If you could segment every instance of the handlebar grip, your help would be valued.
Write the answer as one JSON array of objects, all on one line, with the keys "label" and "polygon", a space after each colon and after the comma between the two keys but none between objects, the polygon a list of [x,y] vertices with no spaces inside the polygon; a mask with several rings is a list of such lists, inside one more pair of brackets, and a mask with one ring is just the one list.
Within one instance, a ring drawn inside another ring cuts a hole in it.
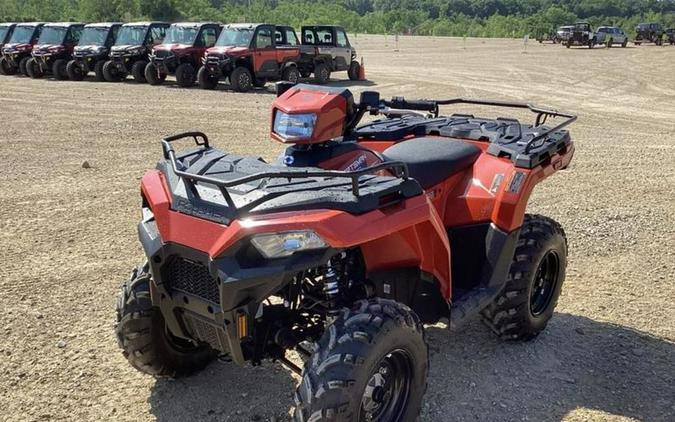
[{"label": "handlebar grip", "polygon": [[424,111],[434,112],[438,109],[438,105],[435,101],[423,100],[406,100],[402,97],[393,97],[390,102],[385,102],[386,105],[393,108],[409,110]]}]

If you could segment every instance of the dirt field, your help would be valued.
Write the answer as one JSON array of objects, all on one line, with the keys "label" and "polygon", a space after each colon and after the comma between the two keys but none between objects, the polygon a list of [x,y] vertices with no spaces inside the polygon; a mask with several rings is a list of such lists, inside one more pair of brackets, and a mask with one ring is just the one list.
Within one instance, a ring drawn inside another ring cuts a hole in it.
[{"label": "dirt field", "polygon": [[[571,168],[551,178],[536,191],[529,211],[543,213],[560,221],[567,231],[571,252],[568,275],[558,309],[546,332],[530,344],[503,344],[477,321],[455,336],[440,327],[431,327],[432,371],[421,421],[629,421],[671,421],[675,419],[675,186],[675,47],[573,49],[530,43],[524,52],[523,41],[401,37],[397,52],[393,38],[359,36],[354,40],[366,60],[368,83],[351,85],[354,90],[378,89],[386,96],[429,97],[465,96],[528,101],[578,113],[580,119],[571,129],[578,148]],[[43,420],[286,421],[296,378],[279,364],[254,368],[216,362],[199,375],[183,380],[157,380],[134,371],[120,354],[112,334],[113,306],[119,284],[143,255],[135,234],[139,212],[139,179],[160,157],[159,137],[191,127],[208,132],[215,146],[274,159],[283,148],[267,138],[272,90],[246,94],[142,85],[39,80],[0,76],[0,154],[3,170],[0,180],[0,310],[0,420]]]}]

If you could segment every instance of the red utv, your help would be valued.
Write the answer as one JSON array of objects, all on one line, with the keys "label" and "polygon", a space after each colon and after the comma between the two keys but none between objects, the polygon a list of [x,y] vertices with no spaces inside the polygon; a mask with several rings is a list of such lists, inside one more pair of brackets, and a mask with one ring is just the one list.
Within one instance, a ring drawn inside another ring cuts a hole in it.
[{"label": "red utv", "polygon": [[50,23],[45,25],[37,43],[32,51],[32,58],[27,62],[26,66],[27,74],[33,78],[40,78],[47,74],[53,75],[56,79],[63,80],[68,79],[67,69],[66,71],[68,61],[72,59],[72,55],[75,47],[78,43],[84,27],[84,23]]},{"label": "red utv", "polygon": [[245,92],[255,87],[263,87],[267,81],[275,81],[282,80],[296,83],[299,78],[297,63],[300,57],[299,44],[295,31],[291,27],[266,24],[235,24],[225,26],[215,46],[207,50],[203,60],[204,66],[198,71],[198,79],[200,87],[204,89],[216,89],[220,78],[228,78],[232,89],[239,92]]},{"label": "red utv", "polygon": [[[502,339],[529,340],[540,334],[552,316],[565,277],[567,242],[561,225],[546,217],[526,213],[528,199],[536,184],[569,164],[575,149],[566,128],[576,117],[523,104],[454,99],[410,101],[398,97],[384,102],[376,92],[363,92],[358,104],[348,90],[299,85],[287,90],[272,104],[272,138],[290,145],[282,164],[268,164],[258,158],[238,156],[213,148],[204,134],[195,131],[163,139],[163,159],[141,181],[142,218],[137,230],[148,261],[133,271],[130,280],[123,285],[117,308],[116,338],[131,365],[152,375],[177,376],[195,373],[221,352],[237,363],[279,360],[303,376],[295,396],[297,421],[412,421],[420,412],[428,374],[428,350],[422,324],[448,320],[452,330],[478,314]],[[439,115],[439,105],[470,104],[529,109],[537,116],[532,125],[505,118],[493,119],[464,114]],[[288,350],[296,350],[305,358],[304,371],[286,358]],[[175,142],[192,137],[195,147],[176,152]],[[357,126],[366,113],[384,118]],[[565,120],[551,127],[544,123],[553,118]]]},{"label": "red utv", "polygon": [[110,60],[106,61],[103,67],[104,79],[109,82],[119,82],[127,78],[130,73],[133,77],[135,82],[140,83],[146,82],[144,73],[149,60],[149,55],[153,47],[162,43],[170,24],[165,22],[137,22],[124,24],[120,30],[114,45],[110,52]]},{"label": "red utv", "polygon": [[167,75],[175,74],[176,82],[183,87],[193,86],[197,78],[197,72],[202,65],[202,59],[207,49],[215,45],[222,28],[222,24],[214,23],[173,23],[169,29],[163,43],[153,48],[149,62],[144,70],[145,78],[150,84],[155,85],[163,83]]},{"label": "red utv", "polygon": [[329,81],[332,72],[347,71],[350,80],[359,80],[360,64],[356,59],[357,55],[356,50],[352,47],[345,31],[342,27],[321,25],[323,26],[303,26],[301,32],[302,41],[301,52],[301,58],[299,65],[301,76],[306,78],[314,74],[316,83],[323,84]]},{"label": "red utv", "polygon": [[40,36],[42,29],[45,24],[41,22],[33,22],[31,23],[23,23],[17,24],[11,37],[1,50],[2,56],[0,59],[0,65],[4,74],[9,75],[13,75],[18,72],[28,77],[27,64],[31,56],[32,49],[37,42]]},{"label": "red utv", "polygon": [[0,26],[0,75],[5,75],[8,67],[5,60],[2,56],[2,50],[5,44],[8,43],[11,38],[16,25],[15,23],[1,23]]},{"label": "red utv", "polygon": [[114,44],[122,23],[97,23],[86,25],[78,44],[74,49],[73,54],[73,59],[69,61],[66,68],[67,74],[70,80],[77,81],[82,81],[90,71],[94,71],[95,80],[101,82],[105,81],[103,70],[104,65],[109,55],[111,48]]}]

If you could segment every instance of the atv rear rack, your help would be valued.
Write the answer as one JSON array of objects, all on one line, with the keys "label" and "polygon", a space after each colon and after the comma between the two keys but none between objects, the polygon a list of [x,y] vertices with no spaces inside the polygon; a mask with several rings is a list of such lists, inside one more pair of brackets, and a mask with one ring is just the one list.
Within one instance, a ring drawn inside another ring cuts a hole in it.
[{"label": "atv rear rack", "polygon": [[192,138],[197,146],[201,146],[205,150],[211,149],[208,138],[203,132],[192,131],[169,136],[161,140],[164,158],[170,162],[173,172],[195,191],[195,182],[202,182],[217,187],[223,196],[228,206],[234,210],[238,209],[227,188],[242,185],[257,180],[273,178],[297,179],[304,178],[347,178],[351,180],[351,193],[356,197],[360,197],[359,177],[385,170],[392,170],[395,177],[405,180],[409,180],[409,172],[406,164],[399,161],[386,162],[351,172],[328,170],[313,171],[309,170],[287,171],[272,171],[260,172],[227,181],[180,170],[175,151],[171,143],[183,139]]},{"label": "atv rear rack", "polygon": [[[560,117],[567,119],[561,123],[538,134],[527,141],[524,146],[524,152],[527,153],[532,149],[544,142],[550,135],[562,129],[577,120],[577,116],[570,114],[543,108],[527,103],[487,100],[457,98],[442,100],[416,100],[410,101],[406,100],[402,97],[395,97],[390,101],[382,101],[381,104],[388,107],[405,110],[409,110],[426,111],[432,113],[435,118],[439,117],[439,106],[444,105],[466,104],[496,107],[526,109],[536,114],[535,128],[544,125],[549,117],[555,118]],[[498,121],[505,122],[511,122],[520,129],[520,122],[515,119],[499,118]],[[517,142],[522,138],[522,130],[520,135],[514,139],[510,139],[508,143]],[[466,115],[453,115],[457,117],[474,117]]]}]

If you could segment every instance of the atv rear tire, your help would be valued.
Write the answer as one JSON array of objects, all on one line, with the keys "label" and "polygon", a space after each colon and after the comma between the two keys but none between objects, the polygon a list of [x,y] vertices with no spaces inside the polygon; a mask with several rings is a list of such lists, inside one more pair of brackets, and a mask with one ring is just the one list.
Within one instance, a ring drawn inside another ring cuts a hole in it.
[{"label": "atv rear tire", "polygon": [[68,80],[67,65],[67,61],[62,59],[58,59],[53,62],[52,68],[52,74],[55,79],[60,80]]},{"label": "atv rear tire", "polygon": [[194,85],[196,78],[196,71],[193,65],[188,63],[184,63],[179,65],[176,69],[175,74],[176,81],[178,85],[184,88],[192,87]]},{"label": "atv rear tire", "polygon": [[299,82],[300,78],[300,74],[298,68],[295,66],[289,66],[283,71],[282,76],[282,80],[285,81],[295,84]]},{"label": "atv rear tire", "polygon": [[30,58],[26,63],[25,65],[27,74],[32,78],[37,79],[44,77],[44,73],[37,62],[34,58]]},{"label": "atv rear tire", "polygon": [[552,316],[558,300],[565,277],[568,249],[565,234],[561,226],[553,220],[544,216],[527,214],[525,218],[504,289],[491,305],[482,311],[483,321],[500,337],[505,340],[530,340],[536,337],[546,326]]},{"label": "atv rear tire", "polygon": [[197,74],[198,83],[201,89],[214,90],[218,86],[219,78],[211,75],[206,68],[207,67],[202,66],[199,70]]},{"label": "atv rear tire", "polygon": [[350,80],[355,81],[359,80],[359,76],[361,67],[360,63],[356,61],[352,61],[348,70],[348,76]]},{"label": "atv rear tire", "polygon": [[187,376],[204,368],[217,354],[208,346],[203,344],[197,345],[171,335],[167,328],[160,310],[152,305],[150,295],[150,287],[151,277],[148,273],[148,267],[146,263],[133,271],[130,280],[122,285],[116,308],[116,318],[115,331],[119,346],[132,366],[140,371],[154,376],[169,377]]},{"label": "atv rear tire", "polygon": [[31,57],[25,57],[19,61],[18,70],[22,75],[30,77],[30,76],[28,72],[28,63],[31,59]]},{"label": "atv rear tire", "polygon": [[71,81],[81,81],[85,79],[85,74],[82,68],[76,60],[72,60],[67,63],[66,70],[68,77]]},{"label": "atv rear tire", "polygon": [[388,421],[414,421],[420,411],[427,384],[428,366],[428,347],[426,343],[423,326],[416,314],[406,306],[392,300],[375,299],[357,302],[352,310],[345,310],[326,331],[316,345],[314,353],[305,365],[302,380],[295,393],[295,421],[328,421],[339,422],[373,420]]},{"label": "atv rear tire", "polygon": [[328,66],[324,63],[320,63],[315,66],[314,73],[316,83],[322,85],[326,83],[330,80],[330,70]]},{"label": "atv rear tire", "polygon": [[100,82],[104,82],[105,80],[103,69],[105,62],[104,60],[100,60],[95,63],[94,68],[94,77],[95,81]]},{"label": "atv rear tire", "polygon": [[145,67],[144,73],[144,77],[147,82],[151,85],[159,85],[164,82],[166,78],[166,74],[159,74],[157,69],[155,65],[149,62]]},{"label": "atv rear tire", "polygon": [[138,83],[146,83],[147,81],[145,74],[145,70],[148,64],[148,62],[144,60],[139,60],[132,65],[131,73],[135,82]]},{"label": "atv rear tire", "polygon": [[102,69],[105,80],[109,82],[120,82],[126,78],[126,74],[120,73],[118,69],[112,61],[106,61],[104,64]]},{"label": "atv rear tire", "polygon": [[253,86],[253,77],[248,69],[242,66],[239,66],[234,69],[229,77],[231,86],[234,91],[241,92],[246,92],[251,90]]}]

